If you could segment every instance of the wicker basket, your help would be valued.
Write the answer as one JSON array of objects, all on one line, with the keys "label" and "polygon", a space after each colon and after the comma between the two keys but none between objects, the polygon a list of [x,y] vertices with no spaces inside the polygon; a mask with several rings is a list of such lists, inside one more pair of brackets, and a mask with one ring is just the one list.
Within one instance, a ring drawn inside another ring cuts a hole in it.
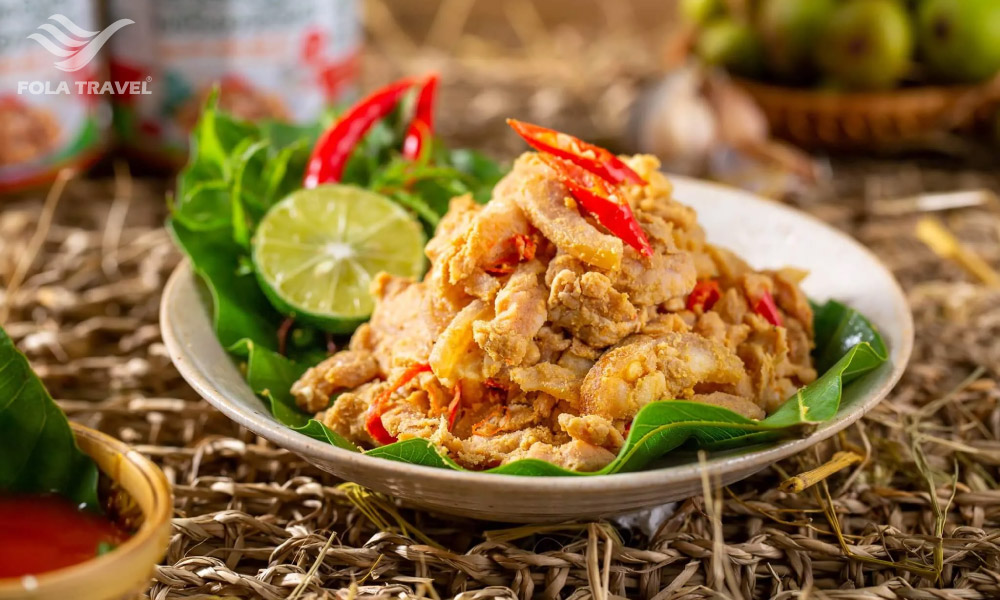
[{"label": "wicker basket", "polygon": [[1000,105],[1000,77],[979,85],[942,87],[915,87],[883,92],[845,93],[789,88],[734,78],[734,82],[749,93],[763,109],[775,135],[785,138],[803,147],[842,150],[893,148],[918,143],[936,133],[972,127],[978,120],[988,118]]}]

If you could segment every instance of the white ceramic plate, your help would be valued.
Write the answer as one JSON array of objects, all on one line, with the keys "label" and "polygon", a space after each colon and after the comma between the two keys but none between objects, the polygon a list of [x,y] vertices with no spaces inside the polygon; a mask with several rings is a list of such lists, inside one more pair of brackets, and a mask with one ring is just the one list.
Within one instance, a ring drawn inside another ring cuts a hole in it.
[{"label": "white ceramic plate", "polygon": [[[296,453],[322,469],[350,481],[439,511],[499,521],[532,522],[612,515],[658,505],[700,493],[703,475],[691,454],[675,454],[642,472],[577,478],[507,476],[454,471],[411,465],[343,450],[292,431],[273,418],[263,402],[249,389],[236,365],[213,335],[210,308],[189,265],[185,262],[171,276],[160,307],[163,336],[172,359],[182,376],[209,402],[233,420],[274,443]],[[878,327],[889,349],[889,361],[847,388],[839,414],[806,438],[712,454],[706,464],[712,478],[726,485],[748,476],[781,459],[796,454],[852,424],[884,397],[902,374],[912,348],[913,324],[905,298],[895,279],[873,254],[848,236],[801,212],[727,187],[675,176],[675,198],[696,208],[711,241],[734,250],[758,269],[793,265],[811,271],[803,287],[814,300],[837,299],[862,312]]]}]

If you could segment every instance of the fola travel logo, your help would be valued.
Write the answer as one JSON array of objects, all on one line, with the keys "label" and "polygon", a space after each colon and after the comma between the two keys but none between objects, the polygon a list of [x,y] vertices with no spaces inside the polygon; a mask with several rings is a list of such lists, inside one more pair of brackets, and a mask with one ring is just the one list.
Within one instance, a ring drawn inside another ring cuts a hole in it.
[{"label": "fola travel logo", "polygon": [[119,30],[135,22],[130,19],[119,19],[100,32],[87,30],[80,27],[67,17],[61,14],[53,14],[48,18],[54,23],[45,23],[36,28],[43,33],[34,33],[26,37],[35,41],[56,57],[64,59],[56,62],[55,67],[66,72],[75,72],[83,68],[93,60],[110,37]]},{"label": "fola travel logo", "polygon": [[[125,18],[115,21],[101,31],[92,31],[79,26],[65,15],[57,13],[50,16],[46,22],[38,26],[36,31],[26,37],[36,42],[57,59],[53,66],[66,73],[79,73],[96,58],[102,48],[113,35],[124,27],[136,23],[131,19]],[[147,87],[152,78],[147,77],[140,81],[97,81],[80,78],[73,81],[18,81],[17,94],[45,95],[78,93],[92,95],[147,95],[152,93]]]}]

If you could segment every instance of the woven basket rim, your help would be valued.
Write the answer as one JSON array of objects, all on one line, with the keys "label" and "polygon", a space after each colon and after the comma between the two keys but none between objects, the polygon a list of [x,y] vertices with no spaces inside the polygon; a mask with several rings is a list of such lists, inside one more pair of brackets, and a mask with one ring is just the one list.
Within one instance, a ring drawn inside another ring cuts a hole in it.
[{"label": "woven basket rim", "polygon": [[876,91],[848,91],[794,87],[730,75],[731,80],[742,87],[759,91],[763,93],[780,94],[804,100],[828,100],[833,99],[854,102],[896,100],[921,97],[936,96],[954,98],[968,94],[981,94],[989,98],[1000,98],[1000,76],[975,84],[957,84],[949,85],[941,84],[916,86]]}]

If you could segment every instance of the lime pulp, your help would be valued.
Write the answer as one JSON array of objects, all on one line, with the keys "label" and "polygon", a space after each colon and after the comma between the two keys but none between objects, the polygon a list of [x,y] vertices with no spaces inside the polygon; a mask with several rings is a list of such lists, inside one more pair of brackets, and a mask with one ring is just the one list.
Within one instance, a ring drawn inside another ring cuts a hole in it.
[{"label": "lime pulp", "polygon": [[407,211],[383,195],[354,186],[334,184],[295,191],[272,207],[258,225],[252,243],[252,259],[262,290],[279,312],[332,332],[341,333],[349,332],[371,315],[374,304],[368,285],[381,270],[397,276],[419,278],[424,268],[423,248],[425,240],[421,225]]}]

